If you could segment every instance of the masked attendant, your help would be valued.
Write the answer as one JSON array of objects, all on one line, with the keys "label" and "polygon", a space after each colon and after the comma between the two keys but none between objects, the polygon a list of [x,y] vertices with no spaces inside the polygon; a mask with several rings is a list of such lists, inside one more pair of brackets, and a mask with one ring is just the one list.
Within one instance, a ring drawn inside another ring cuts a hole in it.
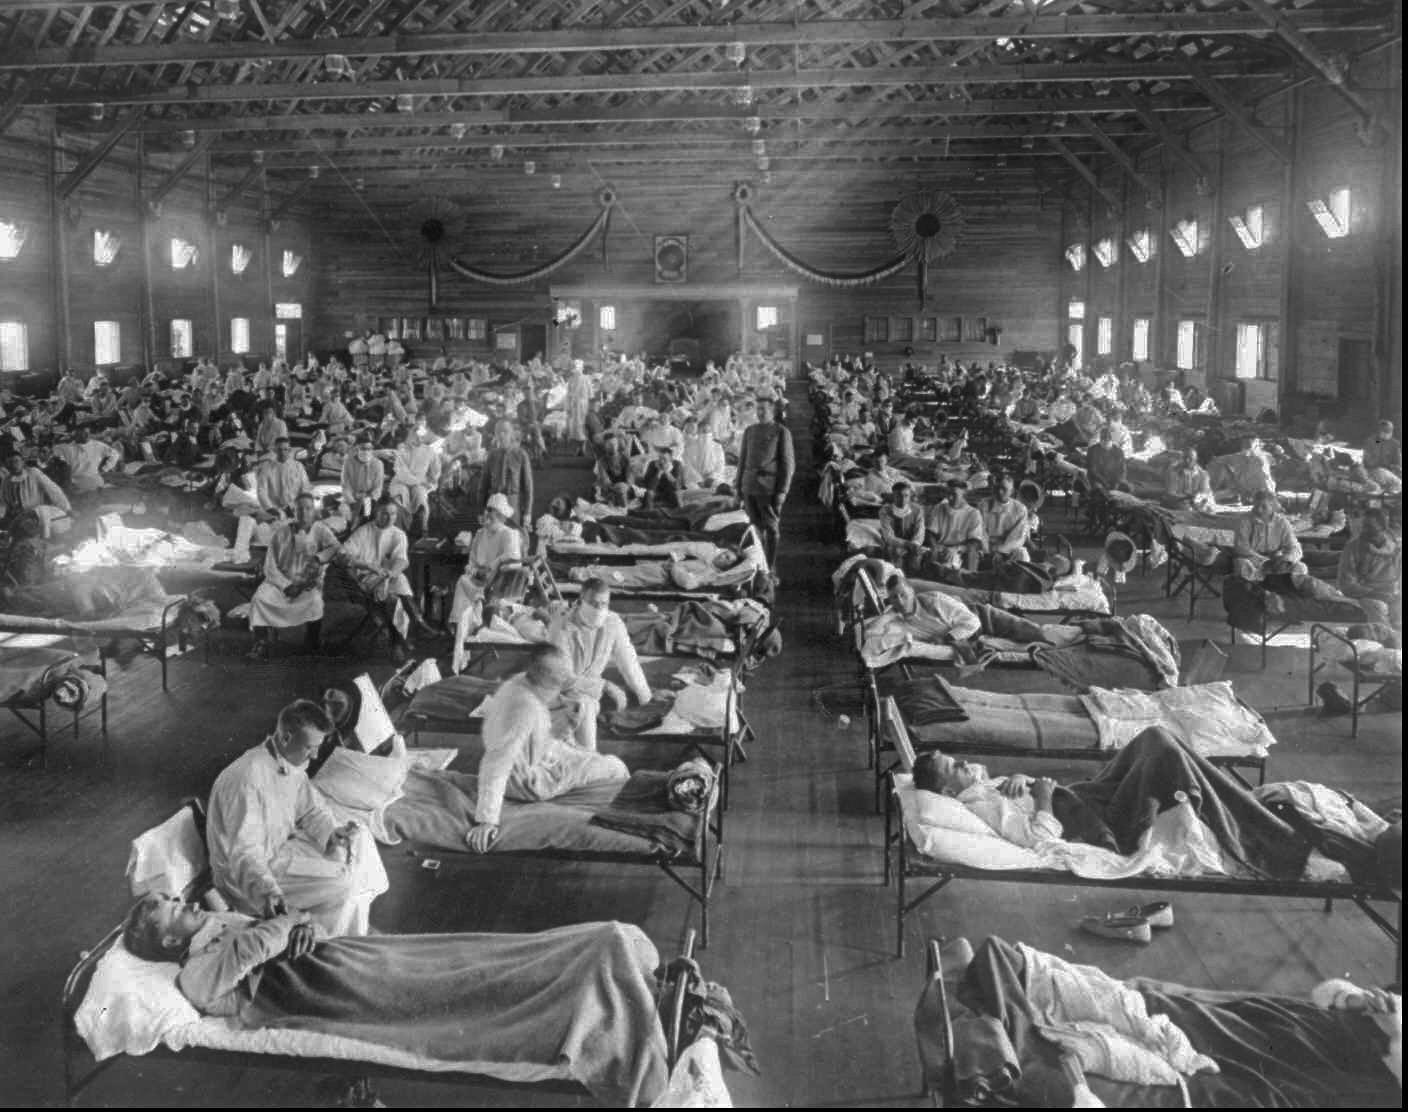
[{"label": "masked attendant", "polygon": [[547,639],[561,650],[569,661],[573,677],[563,692],[565,698],[579,707],[575,736],[577,743],[589,751],[597,748],[597,719],[603,698],[607,699],[619,710],[627,705],[625,690],[603,677],[607,668],[614,666],[641,705],[651,702],[652,694],[623,620],[610,610],[610,589],[602,579],[592,579],[584,583],[577,604],[552,622]]},{"label": "masked attendant", "polygon": [[373,505],[381,498],[385,481],[385,466],[375,453],[371,436],[361,435],[357,439],[352,450],[344,460],[341,471],[341,486],[342,496],[353,524],[359,524],[369,519]]},{"label": "masked attendant", "polygon": [[484,509],[482,526],[472,537],[469,547],[466,567],[456,584],[449,617],[450,623],[458,629],[457,646],[483,624],[483,603],[486,590],[498,569],[505,564],[523,559],[521,533],[512,526],[512,508],[504,494],[492,495]]},{"label": "masked attendant", "polygon": [[419,537],[425,532],[429,513],[429,492],[438,486],[441,463],[438,453],[428,445],[421,443],[416,427],[408,426],[402,429],[401,441],[395,452],[393,470],[387,494],[410,515],[410,531]]}]

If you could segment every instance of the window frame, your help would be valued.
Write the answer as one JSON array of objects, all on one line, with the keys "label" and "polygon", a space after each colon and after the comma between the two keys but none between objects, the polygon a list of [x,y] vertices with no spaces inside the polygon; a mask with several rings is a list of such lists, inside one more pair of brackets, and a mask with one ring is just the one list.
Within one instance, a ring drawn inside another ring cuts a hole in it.
[{"label": "window frame", "polygon": [[890,330],[891,342],[912,343],[915,338],[914,318],[898,316],[891,319]]},{"label": "window frame", "polygon": [[[28,323],[19,319],[0,319],[0,372],[26,372],[30,370],[29,359]],[[18,359],[6,359],[7,346],[13,348],[18,347]],[[11,335],[8,346],[5,338],[8,330]]]},{"label": "window frame", "polygon": [[[1177,370],[1192,371],[1200,370],[1205,322],[1194,318],[1181,318],[1177,323],[1175,353],[1175,366]],[[1185,357],[1185,339],[1188,350]]]},{"label": "window frame", "polygon": [[[230,352],[237,354],[249,354],[251,347],[251,320],[247,317],[230,317]],[[243,338],[241,347],[240,333],[241,329],[242,325]]]},{"label": "window frame", "polygon": [[1114,316],[1103,315],[1096,318],[1096,356],[1112,356],[1114,349]]},{"label": "window frame", "polygon": [[762,332],[781,327],[781,318],[780,305],[756,305],[755,310],[755,331]]},{"label": "window frame", "polygon": [[303,317],[303,307],[301,302],[276,302],[274,308],[274,319],[281,321],[288,321],[292,320],[301,321]]},{"label": "window frame", "polygon": [[617,330],[617,321],[616,306],[612,304],[598,305],[597,318],[599,331],[613,333]]},{"label": "window frame", "polygon": [[168,347],[170,356],[174,359],[194,358],[194,321],[189,318],[174,318],[168,321]]},{"label": "window frame", "polygon": [[1066,312],[1067,321],[1073,321],[1084,322],[1086,318],[1086,304],[1084,300],[1080,298],[1070,298],[1067,303]]},{"label": "window frame", "polygon": [[[1131,359],[1136,362],[1149,362],[1151,357],[1152,319],[1148,317],[1134,317],[1131,323]],[[1143,333],[1141,345],[1141,332]]]},{"label": "window frame", "polygon": [[886,316],[865,315],[863,325],[863,340],[866,345],[882,343],[888,343],[890,339],[890,318]]},{"label": "window frame", "polygon": [[[1277,332],[1278,322],[1272,319],[1253,319],[1236,322],[1234,334],[1234,377],[1239,381],[1274,381],[1276,368],[1272,364],[1272,353],[1279,340]],[[1252,374],[1245,374],[1243,361],[1244,349],[1244,331],[1248,329],[1257,329],[1257,349],[1253,358]]]},{"label": "window frame", "polygon": [[[121,322],[116,320],[93,320],[94,360],[95,366],[114,366],[121,363]],[[107,352],[114,357],[107,359],[102,358],[105,349],[111,349]]]},{"label": "window frame", "polygon": [[[168,252],[168,260],[171,269],[177,271],[195,269],[199,263],[200,257],[199,245],[193,241],[187,240],[180,236],[174,235],[169,237]],[[187,259],[183,262],[177,261],[180,252],[187,252]]]}]

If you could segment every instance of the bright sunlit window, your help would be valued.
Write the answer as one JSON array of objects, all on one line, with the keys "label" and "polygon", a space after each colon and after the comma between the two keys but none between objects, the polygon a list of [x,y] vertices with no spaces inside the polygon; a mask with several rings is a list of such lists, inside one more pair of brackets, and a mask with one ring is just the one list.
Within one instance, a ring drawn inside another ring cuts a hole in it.
[{"label": "bright sunlit window", "polygon": [[1083,358],[1084,326],[1079,323],[1072,323],[1067,326],[1067,342],[1074,350],[1073,366],[1078,367],[1082,366]]},{"label": "bright sunlit window", "polygon": [[1255,323],[1238,323],[1236,332],[1235,372],[1238,379],[1252,379],[1265,377],[1266,367],[1266,330],[1264,325]]},{"label": "bright sunlit window", "polygon": [[1176,351],[1176,365],[1179,370],[1196,370],[1196,365],[1198,341],[1198,322],[1190,320],[1179,320],[1177,328]]},{"label": "bright sunlit window", "polygon": [[1137,318],[1133,320],[1132,331],[1132,359],[1138,363],[1150,360],[1150,345],[1151,323],[1149,318]]},{"label": "bright sunlit window", "polygon": [[1097,355],[1109,355],[1113,353],[1113,318],[1106,316],[1102,316],[1097,319]]},{"label": "bright sunlit window", "polygon": [[1142,264],[1148,262],[1154,252],[1154,237],[1150,229],[1146,227],[1131,234],[1127,240],[1127,244],[1136,261]]},{"label": "bright sunlit window", "polygon": [[616,326],[616,314],[615,307],[610,305],[604,305],[599,307],[599,330],[607,332],[615,331]]},{"label": "bright sunlit window", "polygon": [[170,323],[170,355],[175,358],[187,358],[192,356],[194,351],[193,328],[193,322],[188,319],[173,319]]},{"label": "bright sunlit window", "polygon": [[230,265],[232,273],[237,276],[242,275],[246,270],[252,261],[253,255],[251,249],[241,244],[232,244],[231,248]]},{"label": "bright sunlit window", "polygon": [[779,308],[775,306],[756,306],[756,331],[762,331],[778,327],[780,322]]},{"label": "bright sunlit window", "polygon": [[1229,217],[1229,221],[1242,245],[1249,250],[1255,250],[1263,246],[1265,239],[1264,207],[1260,205],[1253,205],[1240,214],[1234,214]]},{"label": "bright sunlit window", "polygon": [[23,248],[28,236],[29,229],[27,225],[21,223],[0,220],[0,260],[12,260],[18,257]]},{"label": "bright sunlit window", "polygon": [[199,249],[197,245],[180,237],[172,237],[170,241],[170,260],[172,268],[179,270],[191,267],[199,260]]},{"label": "bright sunlit window", "polygon": [[1066,248],[1065,257],[1074,271],[1079,272],[1084,268],[1086,260],[1086,247],[1082,244],[1071,244]]},{"label": "bright sunlit window", "polygon": [[100,268],[110,267],[116,260],[121,246],[121,238],[117,233],[100,229],[95,229],[93,235],[93,263]]},{"label": "bright sunlit window", "polygon": [[301,303],[276,303],[275,308],[275,318],[279,320],[302,320],[302,308]]},{"label": "bright sunlit window", "polygon": [[12,320],[0,321],[0,371],[29,371],[27,327],[24,322]]},{"label": "bright sunlit window", "polygon": [[237,354],[247,354],[250,349],[250,318],[236,317],[231,319],[230,326],[230,350]]},{"label": "bright sunlit window", "polygon": [[118,363],[121,358],[121,333],[119,321],[94,321],[94,360],[97,365],[109,365]]},{"label": "bright sunlit window", "polygon": [[1114,238],[1107,237],[1096,242],[1092,251],[1102,268],[1110,268],[1117,260],[1117,247]]},{"label": "bright sunlit window", "polygon": [[1199,231],[1197,218],[1190,218],[1177,222],[1170,230],[1170,234],[1180,253],[1186,258],[1193,258],[1199,251]]},{"label": "bright sunlit window", "polygon": [[1317,223],[1326,236],[1333,239],[1342,238],[1348,235],[1350,230],[1351,202],[1350,189],[1342,188],[1331,192],[1327,198],[1314,198],[1307,202],[1309,208]]},{"label": "bright sunlit window", "polygon": [[290,250],[284,250],[282,254],[281,273],[284,278],[291,278],[296,275],[303,261],[301,256]]},{"label": "bright sunlit window", "polygon": [[1068,303],[1068,310],[1067,315],[1069,320],[1074,321],[1083,321],[1085,318],[1085,302],[1079,299],[1071,299]]}]

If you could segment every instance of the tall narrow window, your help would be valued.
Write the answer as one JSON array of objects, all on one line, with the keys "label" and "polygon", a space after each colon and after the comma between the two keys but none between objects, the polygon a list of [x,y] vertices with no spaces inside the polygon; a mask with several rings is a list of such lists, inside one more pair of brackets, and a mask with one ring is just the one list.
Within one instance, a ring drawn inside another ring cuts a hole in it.
[{"label": "tall narrow window", "polygon": [[1106,316],[1102,316],[1097,319],[1097,355],[1111,355],[1113,351],[1113,318]]},{"label": "tall narrow window", "polygon": [[1109,268],[1117,261],[1118,253],[1116,241],[1110,237],[1105,237],[1096,242],[1093,251],[1096,259],[1102,268]]},{"label": "tall narrow window", "polygon": [[180,237],[171,237],[170,242],[170,263],[173,269],[182,270],[193,266],[197,263],[199,256],[199,249],[196,244]]},{"label": "tall narrow window", "polygon": [[1144,362],[1150,360],[1150,341],[1151,323],[1149,318],[1135,318],[1132,327],[1132,359],[1137,362]]},{"label": "tall narrow window", "polygon": [[22,251],[28,237],[29,225],[17,221],[13,222],[0,220],[0,260],[12,260],[17,258]]},{"label": "tall narrow window", "polygon": [[1177,222],[1170,230],[1171,236],[1181,255],[1187,258],[1193,258],[1199,251],[1199,230],[1197,218],[1190,218]]},{"label": "tall narrow window", "polygon": [[1236,330],[1235,374],[1238,379],[1266,378],[1266,328],[1261,323],[1238,323]]},{"label": "tall narrow window", "polygon": [[100,229],[95,229],[93,235],[93,261],[95,266],[101,268],[109,267],[115,262],[121,247],[121,238],[117,233]]},{"label": "tall narrow window", "polygon": [[1179,320],[1177,327],[1176,352],[1176,367],[1182,370],[1195,370],[1198,356],[1198,322],[1191,320]]},{"label": "tall narrow window", "polygon": [[616,328],[616,311],[614,305],[603,305],[599,307],[599,330],[605,332],[614,332]]},{"label": "tall narrow window", "polygon": [[892,319],[890,334],[891,342],[911,342],[914,338],[914,319],[909,317],[897,317]]},{"label": "tall narrow window", "polygon": [[1127,244],[1136,261],[1142,264],[1148,262],[1154,251],[1154,237],[1150,229],[1146,227],[1131,234],[1127,239]]},{"label": "tall narrow window", "polygon": [[29,371],[27,327],[24,322],[12,320],[0,321],[0,371]]},{"label": "tall narrow window", "polygon": [[187,358],[192,356],[194,348],[193,335],[193,322],[188,319],[173,319],[170,323],[170,353],[173,358]]},{"label": "tall narrow window", "polygon": [[237,354],[247,354],[250,349],[250,318],[236,317],[231,319],[230,326],[230,350]]},{"label": "tall narrow window", "polygon": [[763,331],[778,327],[780,323],[780,314],[777,306],[756,306],[756,331]]},{"label": "tall narrow window", "polygon": [[1229,217],[1229,221],[1242,245],[1249,250],[1256,250],[1264,244],[1265,238],[1264,207],[1260,205],[1251,205],[1242,214],[1234,214]]},{"label": "tall narrow window", "polygon": [[241,244],[232,244],[231,249],[230,265],[232,273],[237,276],[243,275],[252,261],[253,255],[251,249]]},{"label": "tall narrow window", "polygon": [[1072,363],[1072,367],[1081,367],[1083,359],[1084,325],[1079,323],[1070,323],[1067,328],[1067,341],[1069,346],[1074,349],[1074,355]]},{"label": "tall narrow window", "polygon": [[1332,192],[1325,198],[1313,198],[1306,203],[1317,223],[1326,236],[1333,239],[1346,237],[1350,232],[1351,214],[1351,197],[1349,188],[1341,188]]},{"label": "tall narrow window", "polygon": [[1085,304],[1083,300],[1077,299],[1071,299],[1068,303],[1067,315],[1069,320],[1074,321],[1084,321],[1085,317]]},{"label": "tall narrow window", "polygon": [[1086,260],[1086,249],[1084,244],[1070,244],[1065,251],[1065,258],[1074,271],[1079,272],[1084,268]]},{"label": "tall narrow window", "polygon": [[275,357],[286,360],[288,356],[288,325],[279,321],[274,327],[274,339]]},{"label": "tall narrow window", "polygon": [[287,279],[294,277],[297,273],[303,261],[301,256],[290,250],[284,250],[282,254],[281,269],[282,276]]},{"label": "tall narrow window", "polygon": [[94,321],[94,360],[96,365],[112,365],[121,361],[121,331],[119,321]]}]

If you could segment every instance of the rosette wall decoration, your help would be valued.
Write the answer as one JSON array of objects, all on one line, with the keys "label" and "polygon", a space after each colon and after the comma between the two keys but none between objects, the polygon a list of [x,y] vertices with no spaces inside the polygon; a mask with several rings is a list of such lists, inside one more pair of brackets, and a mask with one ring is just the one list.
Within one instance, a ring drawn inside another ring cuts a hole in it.
[{"label": "rosette wall decoration", "polygon": [[420,249],[418,261],[425,266],[428,280],[428,300],[430,310],[438,308],[439,246],[446,241],[456,239],[463,233],[466,221],[462,210],[452,202],[444,198],[431,198],[412,205],[408,213],[408,223],[417,230]]},{"label": "rosette wall decoration", "polygon": [[449,266],[457,273],[469,279],[493,285],[506,286],[532,282],[547,276],[573,260],[587,248],[599,234],[602,238],[602,254],[604,263],[606,258],[605,239],[609,227],[610,217],[617,200],[615,192],[610,186],[605,186],[598,191],[596,199],[602,209],[593,222],[564,252],[545,263],[526,271],[513,274],[497,274],[481,270],[453,257],[448,260]]},{"label": "rosette wall decoration", "polygon": [[921,309],[926,302],[928,269],[932,262],[951,254],[955,248],[965,219],[956,200],[946,192],[913,194],[901,200],[892,211],[890,221],[891,233],[896,245],[907,258],[913,258],[918,264],[918,290]]}]

